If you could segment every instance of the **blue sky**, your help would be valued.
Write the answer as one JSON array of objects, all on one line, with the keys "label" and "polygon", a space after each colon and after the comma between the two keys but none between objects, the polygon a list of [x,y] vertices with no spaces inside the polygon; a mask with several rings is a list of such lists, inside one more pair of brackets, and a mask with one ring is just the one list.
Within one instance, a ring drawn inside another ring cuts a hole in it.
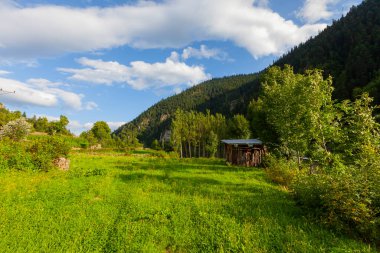
[{"label": "blue sky", "polygon": [[54,0],[0,0],[0,89],[17,92],[13,94],[0,96],[0,101],[12,110],[19,110],[29,115],[46,116],[53,121],[63,114],[69,117],[71,130],[77,134],[91,127],[92,123],[101,120],[108,122],[112,129],[133,119],[149,107],[160,100],[211,78],[235,74],[256,72],[266,67],[287,50],[315,35],[336,19],[345,14],[352,5],[360,4],[361,0],[166,0],[155,1],[129,0],[78,0],[74,1]]}]

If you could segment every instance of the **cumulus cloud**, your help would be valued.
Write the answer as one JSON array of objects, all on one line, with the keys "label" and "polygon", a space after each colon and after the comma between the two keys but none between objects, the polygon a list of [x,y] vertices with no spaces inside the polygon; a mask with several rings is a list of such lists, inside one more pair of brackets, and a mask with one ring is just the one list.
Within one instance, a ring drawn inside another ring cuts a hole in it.
[{"label": "cumulus cloud", "polygon": [[201,45],[199,49],[191,47],[188,47],[183,50],[181,57],[186,60],[193,57],[199,59],[204,59],[202,58],[208,59],[212,59],[223,60],[227,59],[227,54],[219,49],[215,48],[209,48],[205,45]]},{"label": "cumulus cloud", "polygon": [[70,77],[72,79],[94,83],[98,84],[111,85],[115,83],[126,84],[130,85],[133,89],[141,90],[150,88],[157,89],[173,86],[179,86],[184,85],[191,86],[211,78],[211,76],[205,72],[203,66],[190,66],[183,62],[179,61],[179,54],[173,51],[170,56],[163,62],[149,63],[142,61],[135,61],[130,63],[129,67],[114,61],[92,60],[94,59],[82,58],[78,59],[78,61],[84,68],[79,69],[69,68],[58,68],[59,71],[72,74]]},{"label": "cumulus cloud", "polygon": [[101,49],[127,45],[137,48],[182,48],[195,41],[214,40],[228,40],[233,42],[238,46],[245,48],[255,57],[265,56],[271,54],[280,54],[290,47],[305,40],[325,27],[325,24],[310,24],[299,26],[266,7],[267,0],[176,0],[164,0],[159,2],[147,1],[138,1],[134,4],[129,4],[104,8],[98,7],[75,8],[71,7],[51,5],[21,6],[8,1],[1,1],[0,6],[0,60],[9,59],[31,59],[71,52],[95,51]]},{"label": "cumulus cloud", "polygon": [[308,22],[309,23],[314,23],[321,20],[325,20],[330,18],[335,15],[334,14],[330,7],[335,5],[342,0],[306,0],[303,7],[301,9],[298,13],[298,16],[302,18]]},{"label": "cumulus cloud", "polygon": [[46,107],[53,107],[62,106],[77,110],[86,109],[87,105],[91,104],[90,107],[94,108],[93,102],[89,102],[85,104],[83,104],[82,100],[84,96],[73,92],[63,90],[60,86],[65,86],[65,84],[51,82],[45,79],[30,79],[25,82],[21,82],[17,80],[10,79],[4,78],[0,78],[0,88],[11,91],[15,91],[15,93],[7,95],[2,97],[2,100],[10,104],[25,105],[39,106]]}]

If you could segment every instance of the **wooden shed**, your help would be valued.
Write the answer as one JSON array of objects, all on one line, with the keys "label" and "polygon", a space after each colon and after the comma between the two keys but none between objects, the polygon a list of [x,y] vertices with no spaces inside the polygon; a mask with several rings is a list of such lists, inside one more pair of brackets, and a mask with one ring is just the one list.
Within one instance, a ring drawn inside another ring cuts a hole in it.
[{"label": "wooden shed", "polygon": [[266,149],[261,140],[255,139],[232,139],[230,140],[224,140],[220,141],[224,144],[224,151],[226,160],[232,164],[250,167],[261,165],[262,159],[266,152]]}]

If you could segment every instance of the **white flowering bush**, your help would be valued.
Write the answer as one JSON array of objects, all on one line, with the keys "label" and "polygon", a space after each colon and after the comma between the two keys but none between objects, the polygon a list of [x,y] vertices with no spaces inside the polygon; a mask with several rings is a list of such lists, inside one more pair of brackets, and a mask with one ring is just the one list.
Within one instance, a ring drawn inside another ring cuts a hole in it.
[{"label": "white flowering bush", "polygon": [[9,122],[1,128],[0,129],[0,139],[8,138],[14,141],[20,141],[24,139],[29,134],[31,129],[31,125],[27,122],[25,118],[22,117],[15,120]]}]

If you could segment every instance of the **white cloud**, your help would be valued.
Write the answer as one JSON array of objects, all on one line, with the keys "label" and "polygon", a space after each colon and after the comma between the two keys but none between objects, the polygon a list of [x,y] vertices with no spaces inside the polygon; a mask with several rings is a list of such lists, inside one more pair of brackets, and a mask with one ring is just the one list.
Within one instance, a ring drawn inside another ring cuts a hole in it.
[{"label": "white cloud", "polygon": [[179,86],[184,85],[191,86],[211,78],[210,74],[206,74],[202,66],[190,66],[183,62],[179,61],[179,54],[173,51],[170,56],[164,62],[150,63],[142,61],[135,61],[130,63],[129,67],[113,61],[106,62],[101,60],[94,60],[86,58],[81,58],[77,61],[86,68],[79,69],[69,68],[58,68],[59,71],[72,74],[71,79],[90,82],[100,84],[111,85],[114,83],[128,84],[133,88],[139,90],[147,89],[149,88],[158,89],[171,86]]},{"label": "white cloud", "polygon": [[98,7],[76,8],[52,5],[22,6],[2,1],[0,5],[0,61],[9,60],[31,59],[71,52],[93,51],[125,45],[137,48],[182,48],[194,41],[215,40],[229,40],[239,46],[247,49],[255,58],[271,54],[280,54],[289,48],[315,34],[326,26],[325,24],[298,26],[290,20],[286,20],[277,13],[266,7],[267,0],[191,0],[165,0],[158,3],[151,1],[138,1],[134,4],[102,8]]},{"label": "white cloud", "polygon": [[86,122],[88,123],[83,124],[83,128],[87,130],[91,129],[93,127],[94,123],[90,122]]},{"label": "white cloud", "polygon": [[174,93],[177,94],[181,93],[183,90],[179,87],[175,87],[173,90]]},{"label": "white cloud", "polygon": [[78,135],[82,132],[86,130],[89,130],[84,128],[83,124],[82,124],[78,121],[74,120],[70,120],[69,118],[69,123],[67,127],[70,131],[71,132],[77,135]]},{"label": "white cloud", "polygon": [[84,108],[86,109],[84,110],[93,110],[99,107],[98,106],[95,102],[89,101],[91,102],[87,102]]},{"label": "white cloud", "polygon": [[107,122],[107,123],[113,132],[115,130],[121,126],[127,123],[128,122]]},{"label": "white cloud", "polygon": [[334,12],[332,11],[330,7],[337,4],[337,3],[341,1],[342,0],[305,0],[304,6],[301,9],[298,14],[298,16],[302,18],[308,22],[309,23],[314,23],[321,20],[325,20],[330,18],[334,16]]},{"label": "white cloud", "polygon": [[25,82],[21,82],[13,79],[0,78],[0,88],[11,91],[15,91],[16,93],[1,97],[3,101],[11,104],[24,105],[29,105],[47,107],[53,107],[62,106],[77,110],[84,110],[82,100],[84,96],[73,92],[66,91],[58,87],[65,86],[65,84],[51,82],[45,79],[30,79]]},{"label": "white cloud", "polygon": [[199,49],[197,49],[192,47],[188,47],[183,50],[181,57],[186,60],[193,57],[199,59],[204,59],[202,58],[208,59],[212,59],[223,60],[227,59],[227,54],[219,49],[215,48],[209,48],[205,45],[201,45]]},{"label": "white cloud", "polygon": [[68,86],[65,84],[63,84],[59,82],[52,82],[46,79],[40,78],[30,78],[32,79],[28,79],[27,82],[29,84],[36,88],[42,89],[46,89],[51,88],[62,86]]},{"label": "white cloud", "polygon": [[80,65],[87,67],[82,69],[66,68],[58,68],[59,71],[73,74],[70,78],[72,79],[100,84],[110,85],[115,82],[118,83],[123,83],[128,80],[129,72],[129,68],[119,63],[114,61],[110,61],[106,62],[101,60],[94,60],[86,58],[81,58],[77,60]]},{"label": "white cloud", "polygon": [[3,75],[7,75],[11,73],[11,72],[3,70],[0,70],[0,76]]}]

